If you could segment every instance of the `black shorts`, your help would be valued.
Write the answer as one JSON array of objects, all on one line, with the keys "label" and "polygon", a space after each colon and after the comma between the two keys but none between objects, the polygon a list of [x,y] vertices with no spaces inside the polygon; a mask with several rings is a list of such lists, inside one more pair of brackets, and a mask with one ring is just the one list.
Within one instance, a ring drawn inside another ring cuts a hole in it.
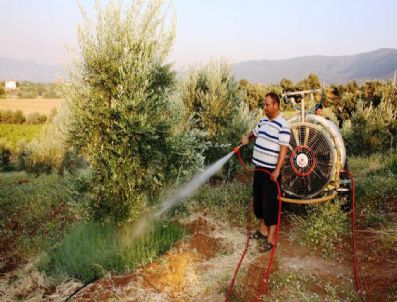
[{"label": "black shorts", "polygon": [[[277,184],[270,179],[270,175],[264,172],[260,171],[255,171],[253,185],[253,205],[255,216],[259,219],[264,219],[265,225],[269,226],[272,225],[276,225],[278,221],[278,212],[279,208],[278,193]],[[266,170],[271,173],[273,172],[273,169],[266,168],[260,167],[256,167],[258,168]],[[281,177],[277,178],[280,180]]]}]

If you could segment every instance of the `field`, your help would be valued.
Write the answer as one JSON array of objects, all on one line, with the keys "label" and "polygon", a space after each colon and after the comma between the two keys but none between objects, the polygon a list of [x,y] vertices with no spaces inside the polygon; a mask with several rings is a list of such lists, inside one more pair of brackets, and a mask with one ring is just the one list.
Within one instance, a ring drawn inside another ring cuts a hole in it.
[{"label": "field", "polygon": [[63,100],[61,99],[0,99],[0,110],[8,110],[15,111],[20,110],[26,115],[36,112],[44,114],[49,114],[53,108],[59,110],[62,104]]},{"label": "field", "polygon": [[[60,177],[56,175],[29,176],[24,172],[1,173],[0,191],[0,230],[6,235],[0,238],[1,258],[0,297],[6,301],[23,300],[39,300],[64,301],[78,289],[72,301],[110,301],[115,297],[120,301],[223,301],[236,266],[245,245],[248,203],[251,198],[251,178],[244,174],[239,175],[239,180],[222,184],[210,183],[204,186],[188,201],[172,211],[169,215],[179,228],[171,227],[165,221],[156,231],[157,239],[146,238],[143,246],[132,246],[125,228],[121,233],[112,225],[76,224],[82,212],[78,209],[84,201],[82,177]],[[276,252],[269,284],[269,290],[263,301],[360,301],[353,284],[353,262],[350,241],[351,235],[350,216],[341,212],[339,201],[308,208],[284,208],[279,246]],[[368,158],[355,157],[351,159],[352,170],[357,180],[358,263],[367,301],[396,301],[397,261],[395,234],[397,223],[397,182],[390,159],[379,154]],[[252,239],[248,252],[237,279],[230,301],[251,301],[255,296],[270,255],[261,252],[261,243]],[[41,258],[37,265],[31,262],[43,251],[48,251],[49,258]],[[155,242],[161,241],[158,250]],[[379,276],[379,266],[383,273]]]}]

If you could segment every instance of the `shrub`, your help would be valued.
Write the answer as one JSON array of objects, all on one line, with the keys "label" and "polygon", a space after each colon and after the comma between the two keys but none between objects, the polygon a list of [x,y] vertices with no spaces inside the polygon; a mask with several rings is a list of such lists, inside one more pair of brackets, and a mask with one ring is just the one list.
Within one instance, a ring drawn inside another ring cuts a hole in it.
[{"label": "shrub", "polygon": [[4,87],[4,82],[0,82],[0,98],[5,98],[6,96],[6,91]]},{"label": "shrub", "polygon": [[357,110],[353,115],[351,119],[351,128],[345,128],[344,133],[345,139],[347,143],[346,146],[350,154],[364,154],[368,155],[376,152],[380,152],[388,150],[392,147],[391,143],[397,140],[397,112],[388,101],[382,101],[376,108],[372,105],[366,108],[364,106],[363,102],[359,102],[357,106]]},{"label": "shrub", "polygon": [[0,110],[0,122],[6,124],[11,124],[13,120],[13,112],[10,110],[8,110],[4,111]]},{"label": "shrub", "polygon": [[233,78],[229,68],[225,63],[212,63],[197,70],[192,70],[183,81],[181,89],[181,96],[186,109],[185,116],[185,120],[189,127],[204,132],[206,140],[209,144],[208,148],[204,153],[207,163],[211,163],[224,155],[226,150],[231,151],[233,146],[238,144],[242,136],[255,122],[255,115],[250,113],[248,105],[244,103],[238,83]]},{"label": "shrub", "polygon": [[11,151],[10,148],[9,144],[2,138],[0,140],[0,171],[6,169],[8,166],[10,162]]},{"label": "shrub", "polygon": [[18,110],[13,113],[12,123],[15,124],[23,124],[25,121],[25,117],[22,111],[20,110]]},{"label": "shrub", "polygon": [[39,138],[35,139],[28,144],[23,145],[19,148],[18,159],[20,169],[24,169],[28,172],[37,176],[41,174],[49,174],[53,172],[63,175],[65,170],[75,174],[78,168],[84,165],[82,158],[77,155],[72,148],[68,147],[67,146],[58,132],[52,128],[56,126],[51,126],[43,132]]},{"label": "shrub", "polygon": [[41,114],[37,112],[29,114],[26,118],[26,124],[44,124],[47,120],[47,116],[45,114]]},{"label": "shrub", "polygon": [[391,172],[395,175],[397,175],[397,154],[392,154],[390,160],[389,168]]}]

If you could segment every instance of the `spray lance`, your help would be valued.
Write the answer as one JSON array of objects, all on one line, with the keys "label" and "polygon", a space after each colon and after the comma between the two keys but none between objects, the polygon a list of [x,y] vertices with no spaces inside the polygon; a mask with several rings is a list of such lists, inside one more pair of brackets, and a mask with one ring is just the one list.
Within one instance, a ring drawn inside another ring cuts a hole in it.
[{"label": "spray lance", "polygon": [[234,147],[233,152],[235,153],[233,154],[238,154],[240,150],[241,147],[245,145],[242,144],[237,145],[239,146]]}]

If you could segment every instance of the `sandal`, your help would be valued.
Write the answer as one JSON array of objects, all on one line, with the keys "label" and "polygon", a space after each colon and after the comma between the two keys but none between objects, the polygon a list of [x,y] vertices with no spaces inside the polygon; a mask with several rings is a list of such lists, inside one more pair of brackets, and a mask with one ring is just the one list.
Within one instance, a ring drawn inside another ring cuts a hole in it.
[{"label": "sandal", "polygon": [[268,241],[266,241],[263,247],[263,251],[266,252],[267,252],[273,249],[274,245],[274,244]]},{"label": "sandal", "polygon": [[268,236],[263,235],[258,229],[255,233],[250,236],[250,239],[261,240],[267,240]]}]

